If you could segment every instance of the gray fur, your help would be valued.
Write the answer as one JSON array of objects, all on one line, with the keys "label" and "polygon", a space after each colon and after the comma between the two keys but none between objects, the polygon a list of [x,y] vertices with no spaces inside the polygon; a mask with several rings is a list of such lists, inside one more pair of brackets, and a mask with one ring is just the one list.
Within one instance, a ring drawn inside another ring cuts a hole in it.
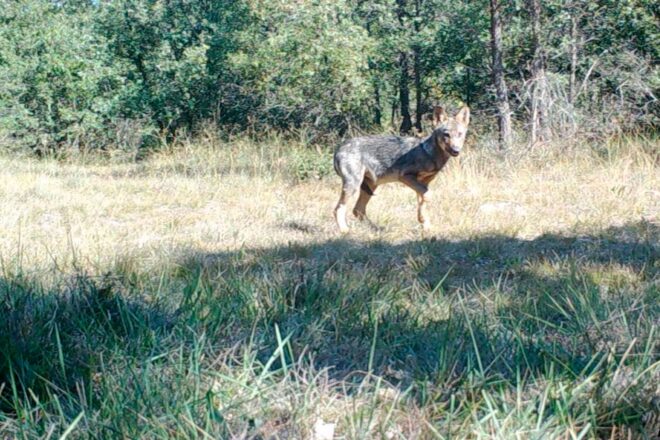
[{"label": "gray fur", "polygon": [[350,188],[355,188],[361,185],[363,180],[373,190],[374,186],[398,180],[400,176],[409,172],[416,175],[421,172],[431,173],[440,171],[449,158],[449,154],[440,150],[434,144],[435,136],[433,135],[422,141],[418,138],[391,136],[372,136],[353,138],[338,148],[334,157],[334,165],[337,172],[346,182]]},{"label": "gray fur", "polygon": [[457,156],[462,148],[469,121],[469,110],[466,106],[455,118],[447,118],[442,108],[436,107],[434,115],[434,130],[430,136],[423,140],[411,137],[387,136],[369,136],[354,138],[341,145],[334,154],[334,167],[337,173],[342,179],[342,191],[339,202],[335,210],[335,217],[342,232],[348,231],[345,219],[345,206],[349,197],[361,190],[360,195],[353,212],[359,219],[366,218],[366,206],[378,185],[393,182],[401,182],[413,189],[418,195],[418,219],[426,229],[430,224],[425,213],[425,205],[428,200],[428,185],[452,156]]}]

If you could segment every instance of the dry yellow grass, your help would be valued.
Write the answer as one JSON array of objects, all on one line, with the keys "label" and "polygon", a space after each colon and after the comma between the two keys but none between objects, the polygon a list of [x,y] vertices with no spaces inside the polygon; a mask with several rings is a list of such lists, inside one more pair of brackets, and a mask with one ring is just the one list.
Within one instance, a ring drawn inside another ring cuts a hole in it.
[{"label": "dry yellow grass", "polygon": [[[88,164],[1,158],[0,163],[0,254],[7,260],[20,247],[26,268],[49,267],[54,259],[61,264],[70,260],[72,247],[81,260],[97,265],[122,254],[139,255],[155,264],[175,251],[194,249],[206,252],[234,250],[244,247],[269,248],[294,243],[309,244],[338,237],[331,213],[339,193],[339,179],[334,176],[297,183],[285,173],[289,157],[282,152],[283,147],[270,144],[237,146],[208,143],[159,154],[140,164]],[[550,154],[545,157],[505,158],[494,153],[469,151],[458,160],[454,160],[432,185],[435,199],[430,208],[434,226],[426,237],[456,240],[496,233],[527,240],[545,233],[578,233],[644,220],[656,223],[660,209],[660,177],[654,156],[633,145],[624,152],[604,160],[585,150]],[[362,241],[384,240],[395,244],[423,236],[416,221],[414,193],[399,184],[382,186],[367,209],[374,227],[352,220],[350,238]],[[653,152],[651,145],[643,149]]]},{"label": "dry yellow grass", "polygon": [[433,184],[432,230],[423,234],[417,221],[414,192],[395,183],[381,187],[367,209],[372,223],[351,222],[352,232],[341,237],[331,215],[339,194],[339,179],[334,174],[298,181],[297,176],[328,173],[331,153],[315,153],[276,139],[256,144],[241,139],[228,143],[207,139],[153,155],[139,164],[88,157],[64,162],[0,157],[0,310],[9,318],[0,324],[0,435],[34,437],[78,425],[80,435],[166,438],[202,436],[221,438],[307,438],[327,428],[341,438],[594,438],[622,432],[652,432],[659,370],[657,337],[657,261],[660,182],[655,141],[637,140],[596,149],[590,147],[499,153],[474,147],[449,165]]}]

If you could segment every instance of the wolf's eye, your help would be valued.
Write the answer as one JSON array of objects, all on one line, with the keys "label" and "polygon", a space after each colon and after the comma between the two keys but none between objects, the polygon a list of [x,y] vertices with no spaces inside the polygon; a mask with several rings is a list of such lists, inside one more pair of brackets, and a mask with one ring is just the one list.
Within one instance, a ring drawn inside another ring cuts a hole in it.
[{"label": "wolf's eye", "polygon": [[447,132],[443,133],[443,135],[445,138],[449,138],[450,136],[451,135]]}]

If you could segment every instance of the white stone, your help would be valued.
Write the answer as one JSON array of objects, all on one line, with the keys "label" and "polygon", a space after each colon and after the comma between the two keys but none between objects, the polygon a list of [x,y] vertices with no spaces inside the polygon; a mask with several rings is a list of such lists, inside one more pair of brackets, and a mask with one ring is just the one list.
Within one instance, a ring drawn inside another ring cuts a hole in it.
[{"label": "white stone", "polygon": [[313,430],[311,440],[333,440],[334,437],[335,425],[334,423],[325,423],[322,419],[318,418],[313,426]]}]

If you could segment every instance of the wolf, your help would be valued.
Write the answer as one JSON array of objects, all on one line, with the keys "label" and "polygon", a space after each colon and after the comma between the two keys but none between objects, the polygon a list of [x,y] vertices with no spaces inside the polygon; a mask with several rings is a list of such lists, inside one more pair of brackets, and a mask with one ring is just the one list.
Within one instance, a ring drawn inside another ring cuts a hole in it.
[{"label": "wolf", "polygon": [[418,138],[393,136],[369,136],[353,138],[338,147],[334,155],[334,167],[342,182],[341,195],[334,211],[334,215],[340,232],[345,233],[349,230],[346,218],[346,205],[351,197],[360,192],[353,213],[360,221],[366,218],[366,207],[378,186],[392,182],[401,182],[414,190],[417,194],[418,208],[418,220],[425,231],[432,227],[426,209],[430,199],[429,184],[450,159],[459,155],[464,143],[470,119],[470,110],[466,105],[453,117],[449,117],[442,107],[436,106],[433,113],[433,130],[431,135],[422,140]]}]

